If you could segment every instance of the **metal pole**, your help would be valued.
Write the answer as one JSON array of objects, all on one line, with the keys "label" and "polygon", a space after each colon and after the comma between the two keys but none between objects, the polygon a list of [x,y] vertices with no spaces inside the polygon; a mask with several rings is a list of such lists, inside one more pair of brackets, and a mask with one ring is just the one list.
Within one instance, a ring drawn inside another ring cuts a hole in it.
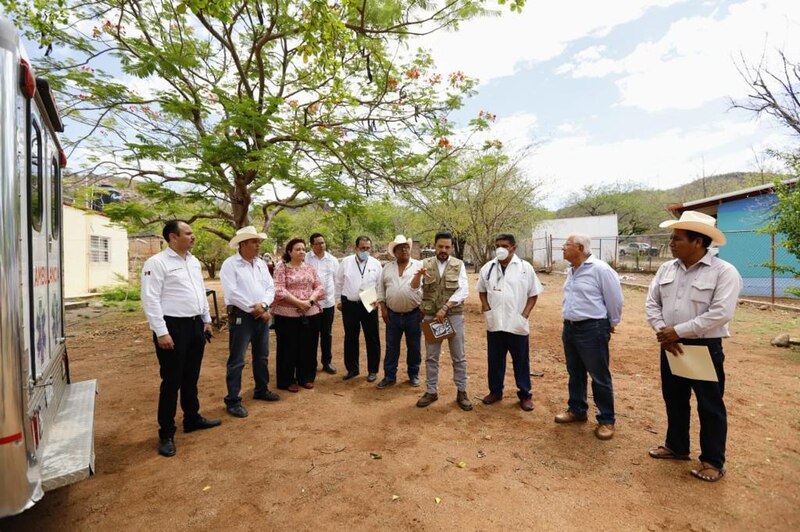
[{"label": "metal pole", "polygon": [[773,231],[771,234],[771,292],[771,303],[775,304],[776,295],[775,256],[775,234]]}]

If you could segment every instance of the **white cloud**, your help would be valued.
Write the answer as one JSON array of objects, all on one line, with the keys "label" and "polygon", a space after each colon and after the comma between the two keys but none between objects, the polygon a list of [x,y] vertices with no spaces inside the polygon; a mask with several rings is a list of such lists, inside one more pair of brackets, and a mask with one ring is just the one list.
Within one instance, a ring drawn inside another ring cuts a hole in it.
[{"label": "white cloud", "polygon": [[419,45],[432,50],[432,54],[440,70],[446,72],[461,70],[485,83],[494,78],[511,75],[521,66],[551,59],[560,55],[571,41],[588,36],[602,37],[618,25],[638,19],[650,8],[658,6],[668,6],[686,0],[616,0],[612,2],[601,2],[594,0],[527,2],[521,14],[511,13],[501,6],[502,16],[498,17],[475,19],[462,24],[458,32],[438,32],[417,41]]},{"label": "white cloud", "polygon": [[794,49],[800,44],[800,3],[796,0],[749,0],[731,6],[722,18],[696,17],[682,19],[673,23],[666,35],[658,41],[639,44],[630,55],[618,60],[600,56],[598,47],[587,48],[557,70],[561,74],[571,73],[572,77],[601,77],[617,74],[623,75],[617,82],[621,97],[620,104],[653,112],[671,109],[693,109],[720,97],[739,97],[745,93],[746,87],[736,66],[742,56],[749,64],[758,63],[763,55],[773,56],[776,48]]}]

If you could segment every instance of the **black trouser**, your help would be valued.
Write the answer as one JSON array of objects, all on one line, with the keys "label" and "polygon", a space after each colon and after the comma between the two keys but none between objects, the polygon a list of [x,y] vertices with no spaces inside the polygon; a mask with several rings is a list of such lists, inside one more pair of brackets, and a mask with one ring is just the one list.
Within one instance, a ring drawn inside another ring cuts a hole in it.
[{"label": "black trouser", "polygon": [[183,318],[164,316],[166,326],[174,344],[174,349],[169,350],[160,348],[154,332],[153,338],[160,367],[161,381],[158,408],[159,438],[173,437],[176,431],[175,420],[179,390],[181,407],[184,415],[184,425],[189,425],[200,419],[197,384],[199,377],[205,345],[204,326],[201,316]]},{"label": "black trouser", "polygon": [[322,309],[320,324],[320,361],[323,366],[329,366],[332,362],[332,329],[335,313],[335,306],[330,306],[332,307]]},{"label": "black trouser", "polygon": [[369,313],[361,302],[353,302],[342,297],[342,317],[345,334],[344,341],[344,361],[348,373],[359,373],[360,369],[359,363],[360,353],[359,341],[360,337],[360,330],[363,328],[367,353],[368,373],[378,373],[380,365],[380,342],[377,309]]},{"label": "black trouser", "polygon": [[317,346],[321,314],[308,317],[295,317],[274,316],[276,337],[276,379],[278,388],[284,389],[293,384],[300,384],[313,383],[316,375],[316,346]]},{"label": "black trouser", "polygon": [[719,382],[704,381],[675,376],[671,373],[665,351],[661,349],[661,366],[662,394],[665,402],[668,424],[665,446],[677,454],[688,455],[690,451],[690,428],[691,408],[690,403],[691,391],[695,393],[700,424],[700,460],[719,468],[724,466],[727,431],[727,415],[723,400],[725,377],[723,365],[724,357],[721,339],[681,339],[680,343],[688,345],[707,345]]}]

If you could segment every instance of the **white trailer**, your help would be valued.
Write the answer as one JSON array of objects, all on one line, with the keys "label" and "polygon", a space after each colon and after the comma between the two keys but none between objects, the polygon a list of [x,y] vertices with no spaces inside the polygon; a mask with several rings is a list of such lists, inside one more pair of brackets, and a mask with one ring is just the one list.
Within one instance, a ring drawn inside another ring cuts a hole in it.
[{"label": "white trailer", "polygon": [[67,161],[57,136],[63,127],[48,81],[35,77],[14,25],[0,17],[0,517],[22,512],[40,499],[44,492],[88,477],[94,469],[93,423],[96,380],[70,383],[68,356],[65,343],[62,274],[63,268],[61,170]]}]

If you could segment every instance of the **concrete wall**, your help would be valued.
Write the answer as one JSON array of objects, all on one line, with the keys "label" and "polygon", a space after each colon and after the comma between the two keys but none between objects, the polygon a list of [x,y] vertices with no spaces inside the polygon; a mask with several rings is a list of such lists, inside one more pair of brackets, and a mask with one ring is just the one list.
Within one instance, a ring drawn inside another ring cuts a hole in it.
[{"label": "concrete wall", "polygon": [[[74,297],[96,292],[99,288],[120,283],[119,275],[127,282],[128,276],[128,244],[127,231],[123,228],[111,224],[107,217],[91,211],[86,211],[65,205],[63,207],[64,271],[64,287],[65,297]],[[91,262],[91,235],[108,238],[108,262]]]},{"label": "concrete wall", "polygon": [[552,237],[552,262],[564,261],[561,247],[568,236],[572,233],[587,234],[592,240],[592,253],[606,262],[615,262],[616,246],[616,241],[618,234],[618,220],[616,214],[602,216],[582,217],[548,220],[539,223],[533,230],[533,258],[536,265],[547,263],[548,246]]}]

